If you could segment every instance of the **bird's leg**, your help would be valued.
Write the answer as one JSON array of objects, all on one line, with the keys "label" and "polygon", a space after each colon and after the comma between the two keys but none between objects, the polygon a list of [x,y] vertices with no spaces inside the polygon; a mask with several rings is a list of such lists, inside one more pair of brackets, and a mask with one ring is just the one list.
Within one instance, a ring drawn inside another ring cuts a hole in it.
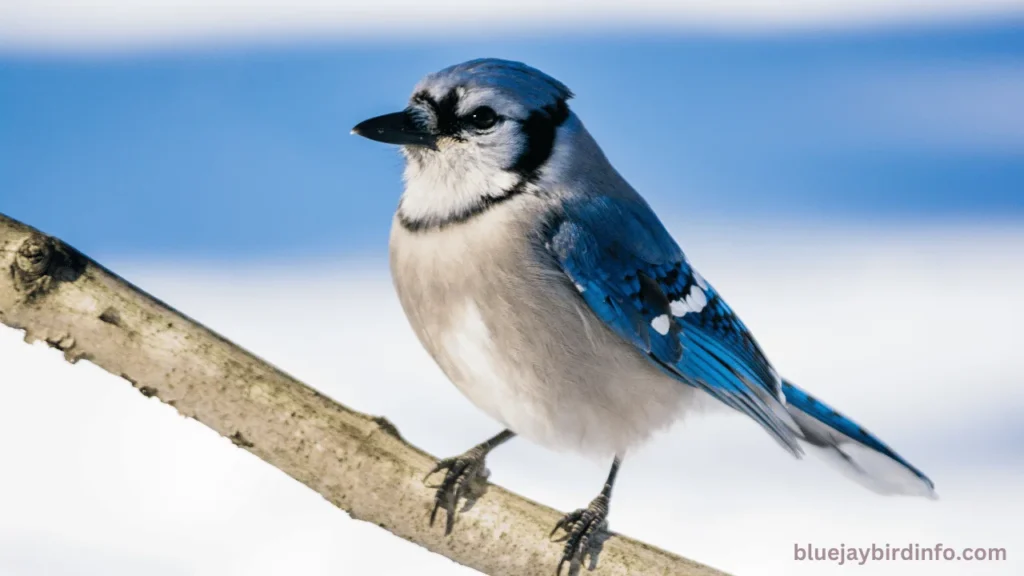
[{"label": "bird's leg", "polygon": [[485,458],[490,451],[515,436],[515,432],[505,430],[490,439],[476,446],[459,456],[443,459],[425,476],[424,483],[433,474],[442,470],[447,470],[444,478],[438,487],[435,496],[435,503],[430,518],[430,525],[433,526],[438,509],[443,506],[447,513],[447,517],[445,533],[450,534],[453,526],[456,506],[459,499],[469,494],[470,487],[475,479],[482,477],[485,470]]},{"label": "bird's leg", "polygon": [[568,561],[572,567],[573,562],[578,561],[582,563],[589,551],[595,535],[606,527],[611,493],[621,461],[619,457],[615,457],[606,482],[600,494],[584,509],[579,509],[566,515],[559,521],[551,533],[552,537],[560,528],[567,533],[566,541],[562,557],[557,567],[556,574],[561,574],[562,567]]}]

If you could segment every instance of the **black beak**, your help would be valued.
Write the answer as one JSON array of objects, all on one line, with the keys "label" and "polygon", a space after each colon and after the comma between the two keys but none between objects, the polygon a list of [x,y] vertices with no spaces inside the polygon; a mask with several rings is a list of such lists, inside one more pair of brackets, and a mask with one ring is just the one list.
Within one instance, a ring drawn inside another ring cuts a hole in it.
[{"label": "black beak", "polygon": [[436,136],[423,130],[408,111],[404,111],[371,118],[356,125],[351,132],[369,139],[385,143],[409,146],[421,146],[436,149]]}]

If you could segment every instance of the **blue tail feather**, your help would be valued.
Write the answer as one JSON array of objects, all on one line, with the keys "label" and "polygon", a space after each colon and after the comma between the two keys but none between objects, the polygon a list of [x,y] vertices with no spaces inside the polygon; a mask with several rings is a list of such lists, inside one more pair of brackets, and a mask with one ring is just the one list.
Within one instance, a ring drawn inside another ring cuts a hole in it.
[{"label": "blue tail feather", "polygon": [[814,449],[830,463],[859,483],[876,492],[883,494],[895,494],[918,495],[935,498],[934,485],[930,479],[861,426],[794,385],[783,379],[782,390],[786,399],[788,410],[800,429],[801,437],[807,447]]}]

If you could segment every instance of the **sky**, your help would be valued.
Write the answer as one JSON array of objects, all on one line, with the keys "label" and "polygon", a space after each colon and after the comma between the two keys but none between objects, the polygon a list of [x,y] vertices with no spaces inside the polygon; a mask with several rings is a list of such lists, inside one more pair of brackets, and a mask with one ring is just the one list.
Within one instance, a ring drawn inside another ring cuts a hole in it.
[{"label": "sky", "polygon": [[566,36],[537,32],[472,40],[386,38],[315,40],[109,51],[0,52],[0,204],[6,213],[33,223],[96,256],[248,258],[357,253],[379,258],[401,188],[398,151],[349,135],[350,128],[365,118],[402,108],[417,79],[427,72],[483,54],[523,60],[564,81],[578,96],[571,103],[618,169],[661,213],[689,221],[760,219],[824,222],[847,221],[1020,220],[1024,213],[1024,116],[1018,113],[1024,97],[1024,18],[852,29],[838,32],[652,33],[576,31]]},{"label": "sky", "polygon": [[[1008,561],[970,564],[970,574],[1021,574],[1024,550],[1015,521],[1024,511],[1023,361],[1016,350],[1024,303],[1024,4],[1005,1],[722,2],[697,4],[566,2],[257,2],[174,0],[0,3],[0,211],[64,239],[141,287],[343,403],[391,419],[412,442],[438,456],[452,456],[498,430],[456,392],[416,342],[391,291],[386,265],[388,226],[401,189],[401,160],[396,150],[348,134],[364,118],[400,109],[421,75],[469,58],[495,56],[526,61],[563,81],[577,94],[571,105],[620,171],[650,201],[689,256],[750,326],[780,372],[872,430],[934,480],[940,500],[884,498],[865,491],[814,460],[793,461],[749,420],[711,416],[682,422],[625,463],[612,507],[611,528],[738,575],[964,574],[964,563],[874,563],[853,567],[794,561],[794,544],[1005,546]],[[346,516],[305,487],[86,361],[70,367],[53,350],[22,344],[20,333],[0,326],[0,445],[6,473],[0,479],[0,574],[15,576],[394,573],[469,574],[473,572]],[[530,498],[567,511],[589,502],[603,482],[607,465],[512,441],[489,460],[493,480]]]}]

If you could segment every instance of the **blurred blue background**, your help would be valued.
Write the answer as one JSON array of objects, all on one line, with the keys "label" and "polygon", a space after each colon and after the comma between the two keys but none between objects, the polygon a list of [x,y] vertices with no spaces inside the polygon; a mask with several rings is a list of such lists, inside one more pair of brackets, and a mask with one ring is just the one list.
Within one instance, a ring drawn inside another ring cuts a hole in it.
[{"label": "blurred blue background", "polygon": [[929,25],[867,27],[825,32],[728,34],[700,32],[530,34],[464,41],[395,40],[311,41],[89,53],[0,52],[0,210],[60,236],[96,257],[159,254],[169,257],[260,258],[276,255],[353,253],[383,258],[390,216],[401,190],[398,151],[348,135],[350,127],[364,118],[401,108],[418,77],[444,66],[481,55],[523,60],[566,82],[578,95],[572,104],[618,168],[661,213],[677,219],[888,222],[1021,220],[1024,216],[1024,17]]}]

